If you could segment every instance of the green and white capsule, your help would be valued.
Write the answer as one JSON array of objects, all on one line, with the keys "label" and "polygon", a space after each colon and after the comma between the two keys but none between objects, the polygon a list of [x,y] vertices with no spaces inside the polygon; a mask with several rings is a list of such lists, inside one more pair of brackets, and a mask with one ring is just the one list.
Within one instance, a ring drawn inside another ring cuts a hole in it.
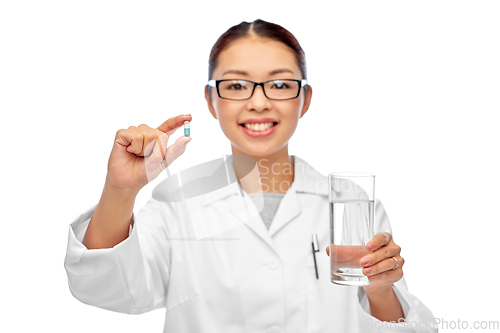
[{"label": "green and white capsule", "polygon": [[187,137],[191,136],[190,135],[190,123],[189,121],[185,121],[184,124],[184,135]]}]

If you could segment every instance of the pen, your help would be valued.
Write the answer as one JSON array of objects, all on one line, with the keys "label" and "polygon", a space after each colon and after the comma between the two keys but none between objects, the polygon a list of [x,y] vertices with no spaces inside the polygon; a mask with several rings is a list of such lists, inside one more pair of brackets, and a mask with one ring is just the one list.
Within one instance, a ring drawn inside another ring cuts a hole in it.
[{"label": "pen", "polygon": [[315,254],[317,252],[319,252],[319,247],[318,243],[317,236],[316,234],[312,234],[312,241],[311,246],[312,244],[312,250],[315,267],[316,278],[319,279],[317,265]]}]

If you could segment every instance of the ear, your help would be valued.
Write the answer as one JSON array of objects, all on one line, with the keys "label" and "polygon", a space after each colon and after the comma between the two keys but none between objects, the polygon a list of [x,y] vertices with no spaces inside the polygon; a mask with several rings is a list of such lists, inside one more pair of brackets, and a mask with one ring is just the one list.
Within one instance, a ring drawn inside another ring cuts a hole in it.
[{"label": "ear", "polygon": [[308,86],[304,87],[304,95],[305,95],[303,107],[302,112],[300,118],[306,113],[309,108],[311,102],[312,96],[312,88],[310,85],[306,85]]},{"label": "ear", "polygon": [[217,119],[217,116],[215,110],[213,106],[211,92],[209,92],[209,87],[207,84],[205,87],[205,98],[207,102],[208,107],[210,112],[215,119]]}]

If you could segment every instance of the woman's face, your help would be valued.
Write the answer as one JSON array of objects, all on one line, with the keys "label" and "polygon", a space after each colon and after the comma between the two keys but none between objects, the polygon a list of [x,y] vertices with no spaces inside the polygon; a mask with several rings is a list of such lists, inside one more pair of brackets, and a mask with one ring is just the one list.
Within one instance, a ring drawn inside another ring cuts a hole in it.
[{"label": "woman's face", "polygon": [[[232,144],[233,154],[238,154],[263,157],[275,154],[287,148],[288,142],[297,127],[298,121],[308,109],[312,94],[312,88],[306,97],[302,87],[299,95],[296,99],[282,100],[269,100],[264,94],[261,86],[257,86],[251,99],[237,101],[218,98],[216,89],[212,88],[211,97],[205,89],[205,94],[211,114],[219,120],[221,128]],[[293,52],[289,47],[282,43],[273,40],[256,37],[245,37],[235,41],[227,48],[220,53],[217,66],[214,70],[212,78],[216,80],[227,79],[243,79],[257,82],[261,82],[273,79],[292,79],[301,80],[302,76]],[[269,118],[277,124],[269,135],[259,136],[245,128],[242,123],[252,119],[262,119]]]}]

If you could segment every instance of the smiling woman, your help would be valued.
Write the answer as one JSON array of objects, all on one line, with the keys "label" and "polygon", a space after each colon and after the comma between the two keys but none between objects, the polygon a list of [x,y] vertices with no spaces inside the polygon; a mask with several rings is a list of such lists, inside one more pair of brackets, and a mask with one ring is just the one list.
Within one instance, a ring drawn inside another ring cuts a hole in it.
[{"label": "smiling woman", "polygon": [[[259,161],[259,171],[274,164],[284,165],[292,162],[288,152],[288,142],[297,127],[298,121],[308,110],[312,95],[312,89],[306,80],[305,54],[293,35],[281,27],[261,20],[257,20],[252,23],[243,23],[228,30],[215,44],[210,55],[209,68],[209,81],[205,93],[209,109],[214,118],[218,119],[221,128],[230,141],[233,155],[248,155]],[[293,183],[293,175],[278,174],[260,180],[264,185]],[[282,188],[284,194],[288,188]]]},{"label": "smiling woman", "polygon": [[[361,263],[372,284],[356,288],[334,285],[329,281],[330,262],[326,256],[317,262],[309,239],[315,233],[319,244],[329,245],[329,219],[328,180],[298,156],[288,154],[288,144],[300,120],[309,109],[313,88],[307,83],[305,54],[294,36],[281,26],[260,19],[231,27],[214,45],[209,60],[209,80],[204,92],[209,111],[231,144],[232,154],[224,165],[193,178],[182,187],[168,189],[170,194],[181,192],[180,200],[161,202],[153,197],[137,214],[133,214],[134,201],[138,191],[183,153],[191,137],[183,136],[167,149],[168,136],[179,127],[193,120],[190,114],[171,118],[157,128],[142,125],[118,131],[108,164],[106,182],[100,202],[71,224],[65,265],[72,294],[82,302],[114,311],[135,314],[166,307],[164,332],[365,332],[374,327],[388,327],[382,322],[400,322],[389,326],[388,331],[412,331],[403,321],[432,324],[434,320],[431,312],[407,290],[402,269],[404,262],[400,255],[401,248],[393,241],[389,220],[381,202],[375,202],[375,231],[380,232],[366,246],[368,262]],[[185,195],[195,187],[197,195]],[[419,332],[433,331],[430,325]],[[152,166],[147,173],[145,165]]]}]

